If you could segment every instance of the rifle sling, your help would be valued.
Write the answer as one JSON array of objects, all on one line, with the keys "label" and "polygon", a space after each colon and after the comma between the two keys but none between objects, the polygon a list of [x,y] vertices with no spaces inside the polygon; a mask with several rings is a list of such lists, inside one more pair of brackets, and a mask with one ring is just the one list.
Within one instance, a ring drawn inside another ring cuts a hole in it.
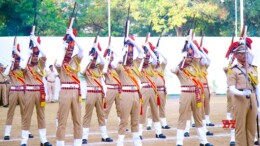
[{"label": "rifle sling", "polygon": [[241,72],[248,80],[252,86],[254,90],[256,89],[255,85],[254,85],[246,75],[247,74],[243,72],[241,68],[240,68],[236,65],[233,67],[236,68],[241,71]]}]

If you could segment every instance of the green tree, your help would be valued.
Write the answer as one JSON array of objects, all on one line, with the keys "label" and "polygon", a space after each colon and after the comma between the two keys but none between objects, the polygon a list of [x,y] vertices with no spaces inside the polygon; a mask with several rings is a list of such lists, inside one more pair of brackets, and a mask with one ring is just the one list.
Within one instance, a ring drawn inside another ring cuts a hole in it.
[{"label": "green tree", "polygon": [[[145,36],[152,21],[152,25],[151,36],[158,36],[163,31],[164,36],[185,36],[187,31],[191,28],[196,32],[197,36],[202,29],[206,36],[231,36],[234,32],[235,12],[235,8],[234,0],[227,0],[223,3],[218,0],[133,0],[111,0],[111,24],[112,36],[119,37],[124,35],[124,28],[127,15],[127,10],[129,5],[131,6],[130,15],[131,26],[130,29],[130,34],[133,34],[137,36]],[[30,34],[31,28],[34,23],[35,10],[35,6],[37,6],[36,29],[36,34],[47,36],[62,36],[65,34],[73,7],[74,1],[78,2],[76,19],[73,27],[77,29],[79,36],[95,36],[100,28],[101,26],[100,36],[108,36],[108,9],[107,0],[30,0],[32,1],[24,0],[15,1],[13,0],[0,0],[0,36],[8,36],[21,35],[25,36]],[[260,30],[258,29],[260,20],[260,0],[248,0],[244,2],[244,8],[245,24],[248,25],[248,36],[260,36]],[[238,30],[240,30],[240,17],[239,0],[238,3]]]}]

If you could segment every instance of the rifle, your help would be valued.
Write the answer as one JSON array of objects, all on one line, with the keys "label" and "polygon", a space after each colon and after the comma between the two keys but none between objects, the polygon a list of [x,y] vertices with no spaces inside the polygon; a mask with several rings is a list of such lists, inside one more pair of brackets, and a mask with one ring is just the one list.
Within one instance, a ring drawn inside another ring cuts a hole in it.
[{"label": "rifle", "polygon": [[[34,7],[35,12],[34,16],[34,20],[30,35],[34,35],[35,33],[36,26],[36,22],[37,12],[36,14],[37,10],[37,0],[35,0],[35,9]],[[30,40],[29,45],[29,49],[33,50],[34,44],[32,40]]]},{"label": "rifle", "polygon": [[[188,52],[189,47],[190,43],[189,45],[189,40],[186,40],[185,43],[183,50],[183,52],[186,51]],[[189,38],[190,40],[192,36],[191,37],[192,33],[192,29],[191,28],[188,32]],[[186,58],[185,56],[184,58],[181,65],[181,70],[183,68]]]},{"label": "rifle", "polygon": [[106,51],[107,51],[107,55],[103,57],[105,57],[109,62],[110,60],[112,55],[110,54],[112,53],[110,48],[111,42],[111,36],[109,36],[108,47]]},{"label": "rifle", "polygon": [[[233,62],[235,58],[233,54],[231,57],[231,60],[230,60],[229,64],[230,66]],[[233,44],[234,40],[235,34],[233,34],[231,42],[231,46]]]},{"label": "rifle", "polygon": [[243,45],[245,50],[246,55],[245,56],[246,70],[245,68],[246,72],[246,89],[248,89],[248,63],[247,59],[248,55],[247,57],[248,53],[248,52],[246,44],[246,40],[247,26],[246,25],[244,26],[243,27],[240,37],[241,37],[243,41]]},{"label": "rifle", "polygon": [[[128,47],[128,43],[127,45],[126,39],[129,35],[130,23],[129,17],[130,9],[130,4],[128,8],[128,13],[126,22],[125,26],[124,41],[124,46],[123,50],[125,50],[125,48],[129,48]],[[127,56],[128,52],[128,49],[126,49],[126,50],[123,60],[123,65],[126,65]]]},{"label": "rifle", "polygon": [[[15,46],[16,48],[17,41],[17,37],[15,36],[13,44],[13,49],[16,49]],[[10,68],[9,72],[10,74],[11,70],[13,70],[14,62],[13,60]],[[11,57],[15,58],[15,54],[16,56],[15,51],[16,50],[13,50],[13,55],[12,53],[13,56]]]},{"label": "rifle", "polygon": [[200,32],[201,37],[200,46],[201,49],[203,47],[203,43],[204,37],[202,30]]},{"label": "rifle", "polygon": [[[37,0],[35,0],[35,9],[34,7],[35,11],[34,18],[34,22],[32,27],[30,35],[34,35],[35,34],[36,24],[36,18],[37,14],[36,16],[37,6]],[[32,54],[33,52],[34,44],[32,40],[30,40],[29,45],[29,50],[32,50]],[[28,65],[31,61],[31,54],[27,62]]]},{"label": "rifle", "polygon": [[149,27],[149,29],[146,36],[145,43],[144,47],[143,47],[145,55],[147,53],[148,49],[146,46],[146,44],[148,41],[150,37],[150,33],[152,26],[152,20]]},{"label": "rifle", "polygon": [[[94,40],[94,44],[97,44],[98,47],[98,43],[99,35],[101,27],[100,27],[96,36]],[[95,47],[92,47],[92,48],[89,54],[90,56],[94,56],[96,52]]]},{"label": "rifle", "polygon": [[[160,40],[163,33],[164,29],[163,29],[157,41],[156,48],[158,49],[160,44]],[[157,51],[154,51],[155,54],[157,58],[157,61],[159,61],[159,55]]]},{"label": "rifle", "polygon": [[160,34],[159,39],[158,37],[156,48],[159,48],[160,44],[160,41],[162,34]]},{"label": "rifle", "polygon": [[[75,1],[74,5],[73,10],[69,19],[68,28],[68,29],[72,29],[73,24],[75,19],[75,11],[77,4]],[[65,39],[66,43],[70,44],[69,43],[73,40],[71,39],[69,34],[66,34],[66,41]]]},{"label": "rifle", "polygon": [[156,47],[159,48],[161,36],[163,35],[164,29],[163,27],[163,30],[162,30],[160,35],[158,39]]}]

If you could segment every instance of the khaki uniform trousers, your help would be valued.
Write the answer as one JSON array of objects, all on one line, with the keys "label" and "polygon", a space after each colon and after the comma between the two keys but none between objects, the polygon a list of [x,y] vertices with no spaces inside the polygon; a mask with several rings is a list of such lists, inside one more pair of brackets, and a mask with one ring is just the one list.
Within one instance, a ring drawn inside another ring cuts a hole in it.
[{"label": "khaki uniform trousers", "polygon": [[165,111],[166,103],[166,96],[164,91],[158,91],[159,97],[160,95],[160,99],[159,114],[160,118],[166,118],[166,109]]},{"label": "khaki uniform trousers", "polygon": [[227,93],[227,113],[231,113],[232,115],[233,111],[233,107],[232,96],[232,92],[231,94],[228,88]]},{"label": "khaki uniform trousers", "polygon": [[90,128],[90,126],[92,115],[95,106],[97,115],[99,126],[105,126],[105,117],[104,106],[102,100],[102,93],[94,93],[88,92],[86,97],[85,104],[85,114],[83,120],[83,128]]},{"label": "khaki uniform trousers", "polygon": [[9,100],[9,95],[11,84],[9,83],[10,84],[6,84],[6,98],[8,105],[10,101]]},{"label": "khaki uniform trousers", "polygon": [[204,102],[204,105],[205,115],[209,115],[210,113],[210,94],[208,88],[204,88],[204,94],[205,96],[203,104]]},{"label": "khaki uniform trousers", "polygon": [[[235,132],[236,146],[254,146],[254,141],[256,130],[256,126],[257,108],[257,104],[256,97],[255,93],[252,93],[250,99],[248,99],[244,96],[238,96],[234,95],[232,99],[235,99],[233,100],[234,106],[234,114],[236,122],[235,125]],[[252,108],[250,110],[250,101],[251,103]],[[251,98],[251,102],[250,100]]]},{"label": "khaki uniform trousers", "polygon": [[10,91],[9,94],[9,107],[7,115],[6,124],[7,125],[12,125],[12,123],[14,115],[15,109],[18,103],[20,106],[20,113],[22,118],[21,118],[23,122],[24,101],[24,91]]},{"label": "khaki uniform trousers", "polygon": [[74,139],[81,139],[82,137],[82,133],[81,114],[81,104],[79,101],[78,89],[61,89],[59,95],[59,107],[57,115],[58,119],[58,127],[56,133],[56,139],[59,141],[64,141],[65,137],[66,125],[69,113],[70,109],[73,123],[74,137]]},{"label": "khaki uniform trousers", "polygon": [[25,92],[24,103],[24,114],[23,125],[22,130],[28,130],[30,129],[32,114],[33,114],[34,106],[36,106],[37,118],[38,125],[38,129],[45,129],[45,112],[44,114],[45,107],[41,107],[40,104],[40,91],[27,91]]},{"label": "khaki uniform trousers", "polygon": [[[166,106],[166,101],[167,99],[164,91],[158,91],[158,93],[160,97],[159,113],[159,117],[162,118],[166,118],[166,112],[165,108]],[[151,110],[148,104],[147,113],[148,111],[147,115],[147,119],[148,118],[152,119],[152,115]]]},{"label": "khaki uniform trousers", "polygon": [[109,114],[111,110],[113,103],[115,102],[116,109],[117,115],[117,117],[120,117],[119,104],[119,99],[121,95],[119,94],[118,89],[107,89],[106,96],[106,109],[104,109],[105,115],[105,119],[108,119]]},{"label": "khaki uniform trousers", "polygon": [[151,113],[151,115],[153,122],[159,122],[160,120],[158,111],[157,98],[153,89],[154,88],[142,88],[141,91],[142,96],[143,100],[142,108],[143,106],[143,112],[141,116],[140,117],[140,123],[138,124],[145,124],[146,120],[147,110],[148,105],[150,105]]},{"label": "khaki uniform trousers", "polygon": [[139,99],[139,95],[137,91],[135,92],[124,92],[123,90],[120,100],[120,121],[119,130],[118,134],[121,135],[125,135],[126,131],[125,129],[127,128],[128,124],[129,117],[130,115],[131,125],[131,132],[138,132],[139,130],[139,125],[140,109],[141,105]]},{"label": "khaki uniform trousers", "polygon": [[6,84],[0,84],[0,98],[2,99],[3,105],[7,105],[8,104],[7,93],[6,95],[7,91],[6,92],[7,89]]},{"label": "khaki uniform trousers", "polygon": [[[202,98],[202,105],[201,109],[203,121],[205,119],[205,115],[207,115],[209,114],[210,108],[210,95],[209,91],[205,88],[204,89],[204,98]],[[206,109],[208,112],[208,114],[207,114]]]},{"label": "khaki uniform trousers", "polygon": [[185,130],[186,126],[186,121],[191,118],[190,117],[191,112],[190,111],[191,109],[194,119],[196,128],[200,128],[203,127],[202,116],[202,108],[197,107],[196,97],[195,93],[186,93],[182,92],[179,101],[180,106],[179,109],[179,117],[177,127],[177,129]]},{"label": "khaki uniform trousers", "polygon": [[53,101],[55,96],[55,86],[56,86],[55,82],[53,83],[48,82],[47,85],[47,86],[48,99],[47,100],[49,101]]}]

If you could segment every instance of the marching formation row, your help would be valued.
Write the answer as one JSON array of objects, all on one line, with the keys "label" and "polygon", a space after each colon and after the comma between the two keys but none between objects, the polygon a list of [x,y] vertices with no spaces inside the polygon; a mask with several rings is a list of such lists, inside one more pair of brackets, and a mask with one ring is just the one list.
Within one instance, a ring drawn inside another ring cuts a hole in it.
[{"label": "marching formation row", "polygon": [[[83,74],[87,83],[87,87],[81,87],[78,75],[80,69],[80,65],[84,52],[76,37],[76,33],[73,29],[69,28],[64,39],[64,43],[66,44],[64,58],[61,62],[55,62],[54,66],[59,74],[61,89],[59,96],[59,107],[57,113],[56,146],[64,146],[65,132],[66,123],[70,109],[71,110],[74,130],[74,146],[78,146],[82,144],[87,144],[91,118],[94,107],[96,108],[101,137],[102,141],[107,142],[114,141],[107,134],[106,122],[113,103],[115,102],[116,106],[117,115],[120,120],[118,131],[117,145],[120,146],[124,145],[124,139],[130,116],[134,146],[142,146],[142,136],[143,126],[146,122],[147,116],[147,107],[150,106],[150,113],[148,117],[148,130],[153,122],[155,130],[155,138],[167,138],[162,132],[162,128],[169,129],[165,116],[165,108],[167,92],[165,85],[164,71],[167,64],[167,59],[160,51],[159,42],[156,47],[148,40],[150,34],[148,33],[147,38],[142,48],[136,43],[134,37],[126,35],[124,45],[122,52],[116,52],[110,44],[102,55],[97,36],[94,42],[93,47],[89,53],[88,60],[88,65],[84,70]],[[19,46],[15,41],[12,54],[14,59],[13,64],[6,71],[10,81],[9,90],[9,109],[7,117],[4,140],[9,140],[14,110],[18,102],[21,110],[22,124],[22,137],[21,146],[26,146],[29,138],[34,136],[29,133],[34,106],[36,105],[39,133],[42,146],[51,146],[46,137],[46,131],[44,107],[46,103],[43,77],[45,77],[44,70],[47,58],[40,44],[40,38],[36,39],[32,30],[30,37],[30,47],[32,51],[25,68],[20,68],[20,61],[22,57],[20,53]],[[210,111],[210,94],[207,79],[207,69],[210,64],[210,60],[207,54],[208,50],[194,40],[190,31],[182,51],[183,58],[177,66],[171,70],[179,79],[181,86],[181,91],[176,145],[182,146],[184,137],[188,137],[190,133],[186,130],[186,125],[190,125],[191,114],[192,115],[201,146],[214,146],[207,139],[206,135],[210,136],[214,134],[207,130],[206,126],[215,126],[210,121],[209,117]],[[244,36],[237,42],[232,42],[226,56],[228,59],[230,56],[230,63],[228,67],[223,69],[227,73],[228,83],[228,110],[227,119],[231,120],[232,118],[236,120],[236,129],[231,131],[231,146],[249,146],[253,145],[256,131],[256,116],[259,111],[258,104],[257,95],[259,95],[258,86],[257,70],[256,66],[251,65],[253,58],[253,54],[249,51],[252,41]],[[87,92],[85,103],[85,113],[82,124],[81,120],[81,111],[80,107],[82,98],[81,93],[81,88],[86,88]],[[6,84],[7,80],[3,73],[4,67],[0,66],[1,77],[0,75],[1,88],[6,88]],[[107,89],[106,94],[101,83],[104,79]],[[72,56],[74,49],[77,46],[79,50],[75,56]],[[53,77],[46,78],[48,82],[53,83]],[[138,53],[137,58],[134,58],[134,48]],[[6,99],[3,106],[8,106]],[[236,58],[237,64],[232,64]],[[96,63],[98,57],[100,62]]]}]

